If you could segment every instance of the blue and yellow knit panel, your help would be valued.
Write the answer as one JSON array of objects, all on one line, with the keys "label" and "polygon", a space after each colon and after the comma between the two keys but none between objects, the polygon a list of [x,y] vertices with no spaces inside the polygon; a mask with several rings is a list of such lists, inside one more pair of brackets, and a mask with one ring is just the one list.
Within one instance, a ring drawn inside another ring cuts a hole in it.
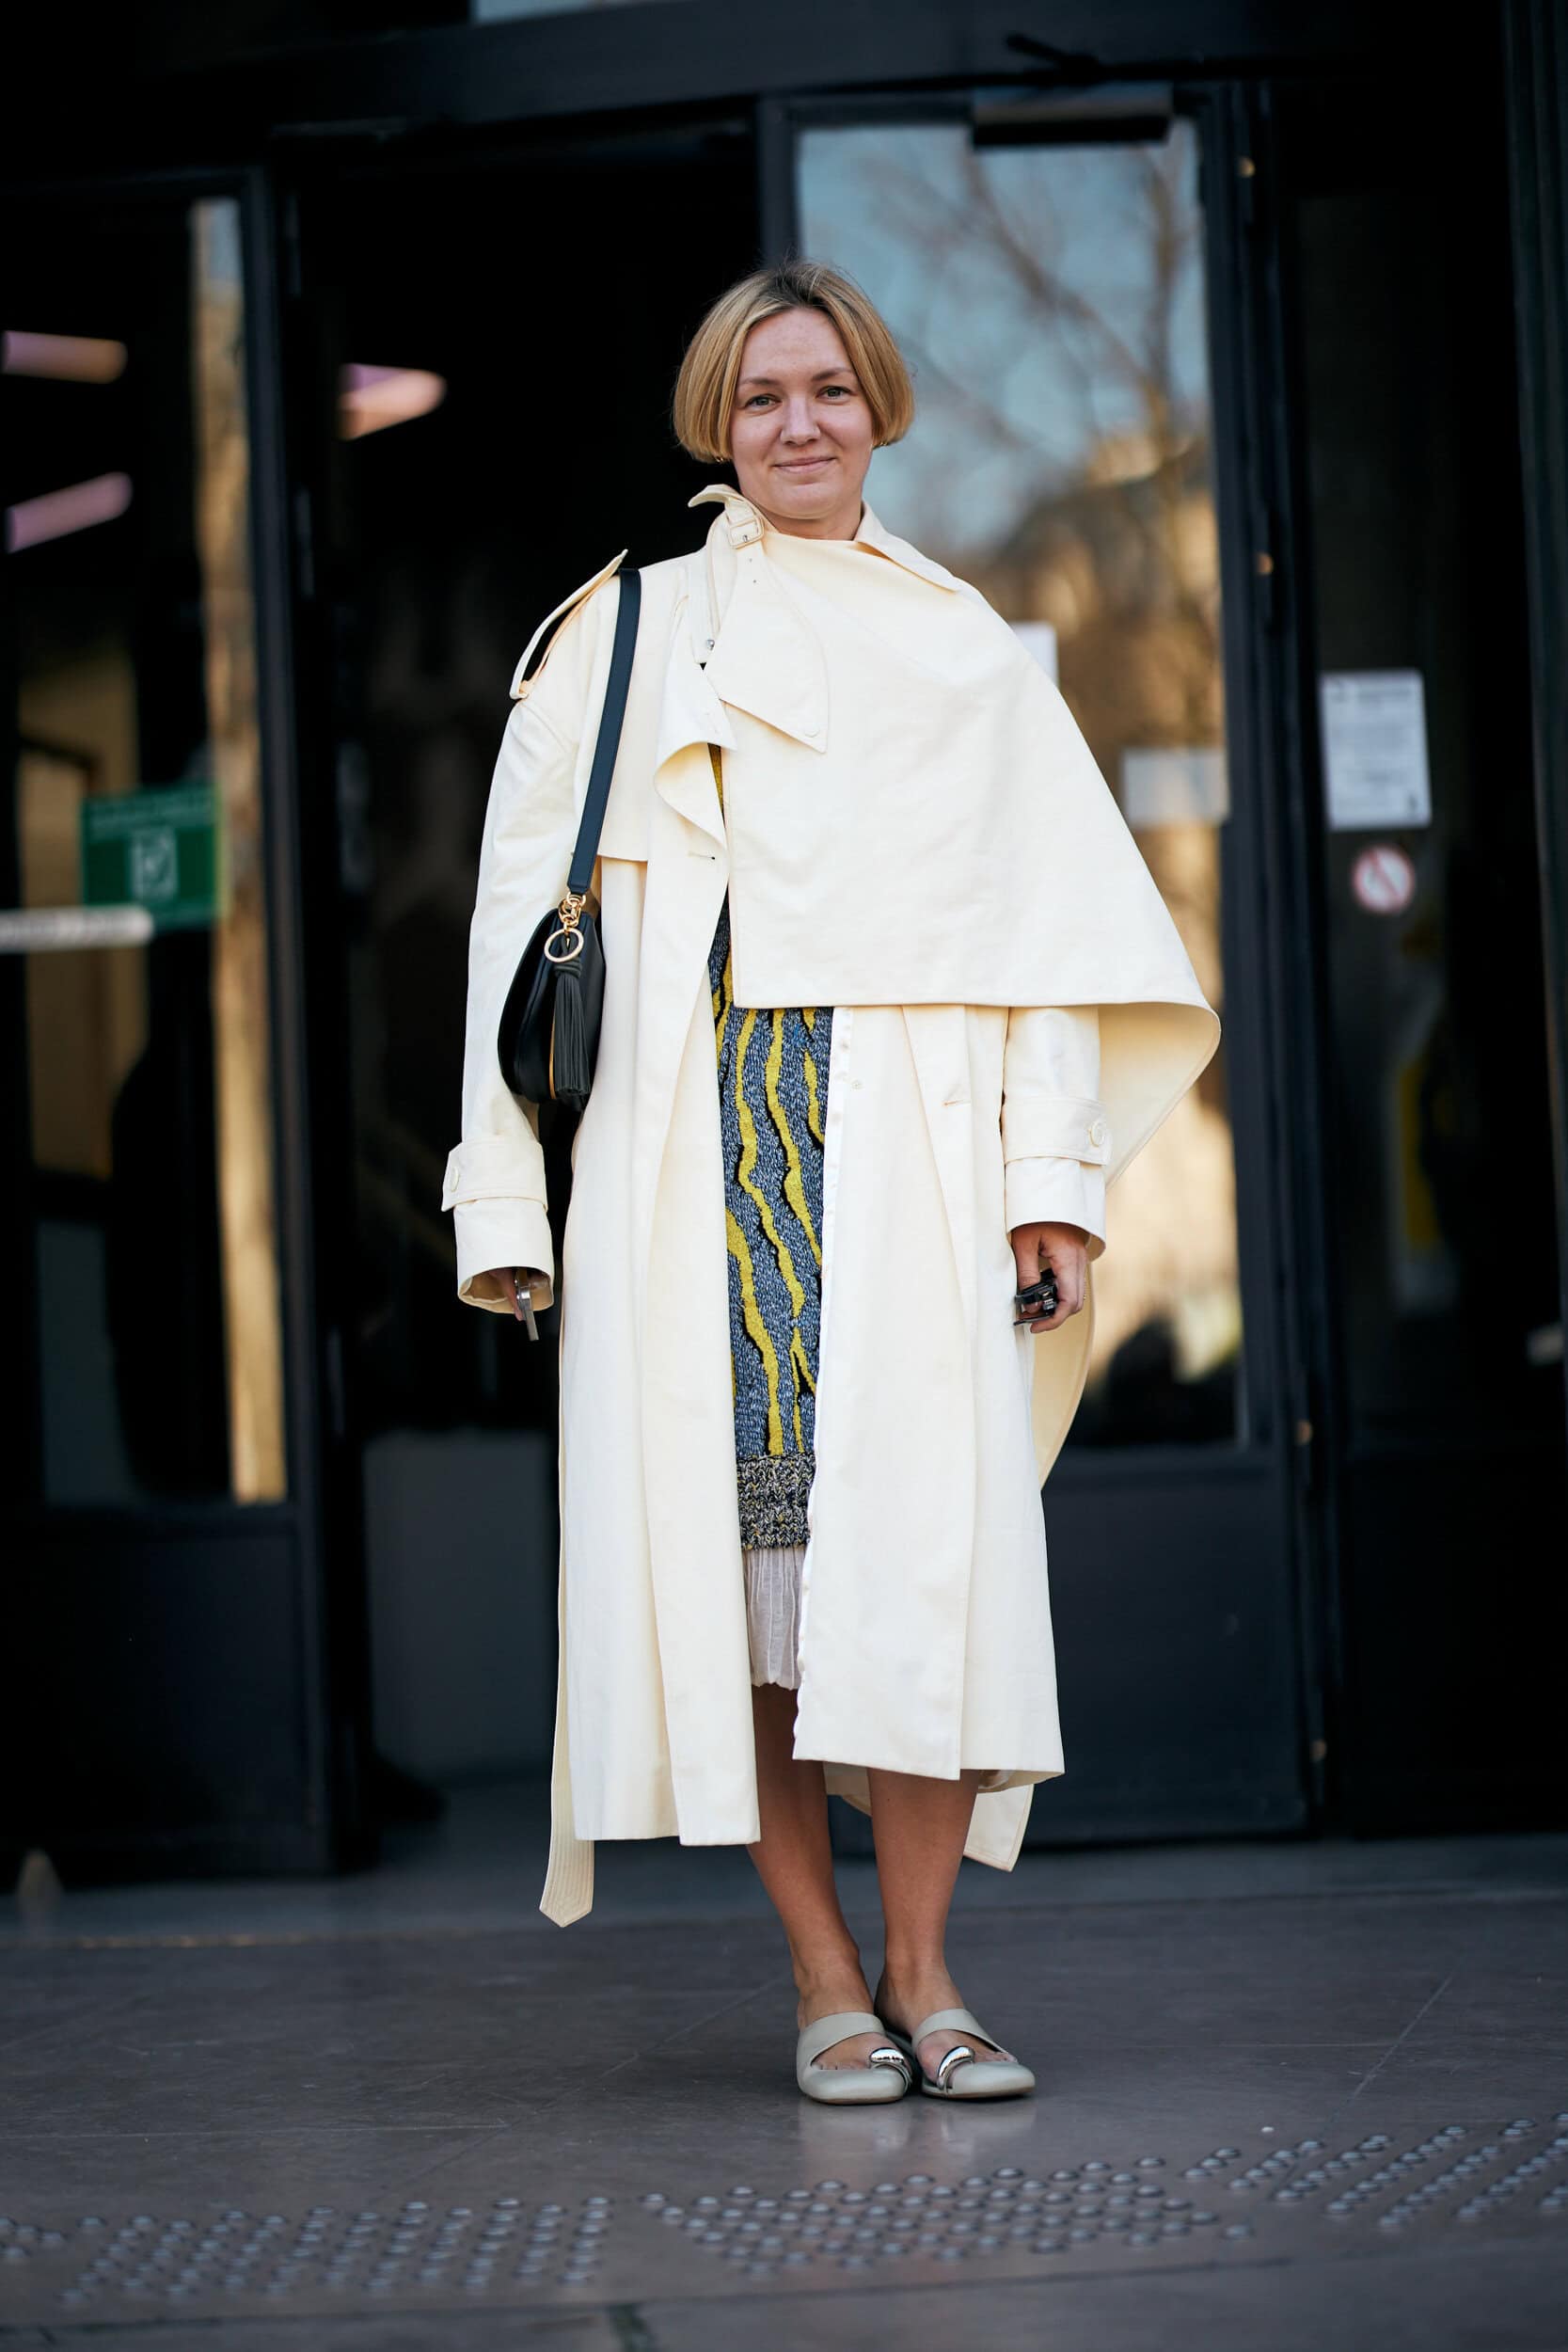
[{"label": "blue and yellow knit panel", "polygon": [[[734,999],[727,897],[710,947],[709,972],[714,1011],[725,1196],[738,1493],[743,1544],[772,1547],[806,1541],[805,1507],[813,1472],[814,1411],[819,1344],[823,1123],[832,1034],[832,1009],[736,1008]],[[721,801],[722,778],[718,747],[709,747]]]}]

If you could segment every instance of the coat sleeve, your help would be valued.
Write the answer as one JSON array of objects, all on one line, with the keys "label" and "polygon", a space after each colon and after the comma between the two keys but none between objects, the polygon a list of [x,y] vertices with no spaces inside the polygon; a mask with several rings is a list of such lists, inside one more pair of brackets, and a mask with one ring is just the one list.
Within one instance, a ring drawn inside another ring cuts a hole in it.
[{"label": "coat sleeve", "polygon": [[496,1042],[499,1021],[518,959],[536,924],[562,894],[575,834],[577,754],[602,599],[594,595],[562,623],[526,697],[514,701],[502,737],[486,807],[470,936],[460,1141],[448,1157],[442,1199],[454,1216],[458,1294],[465,1302],[498,1312],[512,1311],[511,1296],[491,1278],[493,1269],[531,1268],[534,1307],[547,1307],[554,1296],[555,1264],[536,1104],[518,1103],[502,1081]]},{"label": "coat sleeve", "polygon": [[1005,1053],[1002,1126],[1007,1230],[1034,1221],[1070,1222],[1086,1230],[1090,1262],[1103,1254],[1105,1244],[1105,1167],[1110,1152],[1110,1130],[1100,1100],[1100,1025],[1097,1006],[1014,1009],[1008,1012]]}]

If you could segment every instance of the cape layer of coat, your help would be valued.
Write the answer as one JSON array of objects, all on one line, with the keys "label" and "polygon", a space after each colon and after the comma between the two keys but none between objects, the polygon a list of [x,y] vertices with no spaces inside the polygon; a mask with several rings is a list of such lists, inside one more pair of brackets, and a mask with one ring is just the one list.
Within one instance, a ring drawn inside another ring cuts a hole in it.
[{"label": "cape layer of coat", "polygon": [[[772,530],[733,486],[713,484],[690,501],[721,505],[690,568],[702,571],[714,638],[695,691],[708,700],[707,737],[723,747],[736,1004],[742,1007],[857,1004],[1100,1007],[1102,1092],[1111,1132],[1107,1182],[1124,1169],[1212,1057],[1221,1031],[1164,901],[1060,691],[978,590],[882,527],[868,506],[855,540],[811,539]],[[636,851],[655,782],[618,771],[603,844]],[[661,730],[674,741],[690,732],[693,680],[684,678],[682,723]],[[612,564],[577,593],[579,598],[613,575]]]}]

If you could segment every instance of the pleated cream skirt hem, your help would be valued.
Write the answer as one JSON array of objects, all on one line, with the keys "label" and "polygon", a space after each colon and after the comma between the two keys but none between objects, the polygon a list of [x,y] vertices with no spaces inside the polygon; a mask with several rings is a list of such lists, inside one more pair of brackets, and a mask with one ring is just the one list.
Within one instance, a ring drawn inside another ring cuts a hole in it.
[{"label": "pleated cream skirt hem", "polygon": [[805,1546],[743,1547],[752,1685],[774,1684],[795,1691],[800,1683],[798,1661],[801,1581]]}]

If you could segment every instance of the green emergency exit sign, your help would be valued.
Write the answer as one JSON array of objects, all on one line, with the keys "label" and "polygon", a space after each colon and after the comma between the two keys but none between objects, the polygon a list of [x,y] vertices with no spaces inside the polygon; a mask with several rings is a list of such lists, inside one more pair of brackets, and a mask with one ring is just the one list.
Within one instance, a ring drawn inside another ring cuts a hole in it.
[{"label": "green emergency exit sign", "polygon": [[146,908],[159,930],[207,926],[214,920],[217,903],[216,800],[213,783],[206,781],[86,799],[80,807],[82,902],[87,906],[135,904]]}]

